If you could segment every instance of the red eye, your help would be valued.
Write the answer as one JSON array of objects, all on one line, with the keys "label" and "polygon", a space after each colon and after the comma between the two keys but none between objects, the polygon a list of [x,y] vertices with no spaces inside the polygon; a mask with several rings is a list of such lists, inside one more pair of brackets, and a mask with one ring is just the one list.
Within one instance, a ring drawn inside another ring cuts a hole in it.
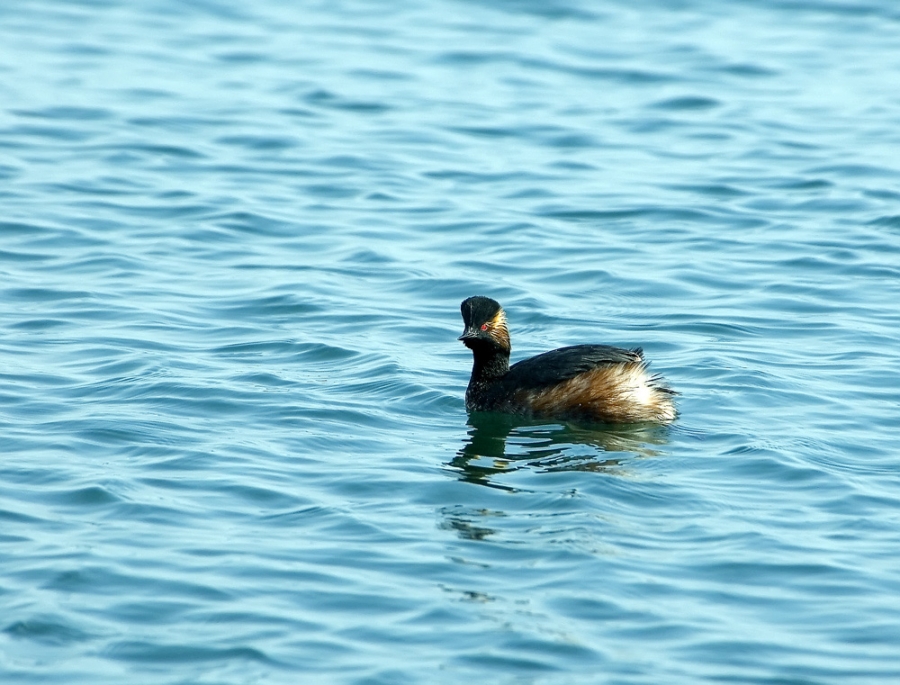
[{"label": "red eye", "polygon": [[483,332],[484,331],[488,329],[488,324],[486,323],[484,324],[482,324],[480,328]]}]

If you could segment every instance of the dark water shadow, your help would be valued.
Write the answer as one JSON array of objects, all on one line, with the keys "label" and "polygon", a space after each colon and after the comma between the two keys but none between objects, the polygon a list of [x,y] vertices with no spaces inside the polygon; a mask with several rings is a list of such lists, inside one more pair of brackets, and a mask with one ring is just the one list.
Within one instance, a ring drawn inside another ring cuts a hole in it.
[{"label": "dark water shadow", "polygon": [[669,427],[653,424],[602,426],[588,426],[530,421],[518,417],[493,413],[471,413],[468,420],[469,430],[461,448],[448,464],[463,481],[509,490],[515,489],[495,482],[493,476],[527,468],[540,472],[573,471],[603,471],[614,470],[627,460],[637,457],[661,456],[664,452],[660,448],[669,442]]}]

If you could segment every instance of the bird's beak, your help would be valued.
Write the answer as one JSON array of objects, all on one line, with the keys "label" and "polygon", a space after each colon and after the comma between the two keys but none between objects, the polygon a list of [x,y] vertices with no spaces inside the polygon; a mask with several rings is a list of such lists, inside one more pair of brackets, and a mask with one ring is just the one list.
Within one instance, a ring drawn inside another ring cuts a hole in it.
[{"label": "bird's beak", "polygon": [[462,335],[457,339],[460,341],[464,341],[477,338],[478,336],[477,332],[471,328],[466,328]]}]

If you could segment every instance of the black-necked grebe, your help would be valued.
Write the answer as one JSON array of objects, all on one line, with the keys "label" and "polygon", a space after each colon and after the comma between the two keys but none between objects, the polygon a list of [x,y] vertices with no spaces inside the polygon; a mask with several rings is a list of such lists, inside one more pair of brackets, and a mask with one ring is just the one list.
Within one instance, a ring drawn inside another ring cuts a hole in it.
[{"label": "black-necked grebe", "polygon": [[505,312],[496,301],[488,297],[474,296],[462,301],[461,308],[465,329],[459,339],[473,351],[474,361],[471,378],[466,393],[466,408],[470,411],[498,411],[530,417],[608,423],[670,422],[677,416],[673,398],[676,393],[668,387],[660,376],[650,374],[640,348],[630,350],[604,345],[579,345],[561,348],[509,365],[511,347]]}]

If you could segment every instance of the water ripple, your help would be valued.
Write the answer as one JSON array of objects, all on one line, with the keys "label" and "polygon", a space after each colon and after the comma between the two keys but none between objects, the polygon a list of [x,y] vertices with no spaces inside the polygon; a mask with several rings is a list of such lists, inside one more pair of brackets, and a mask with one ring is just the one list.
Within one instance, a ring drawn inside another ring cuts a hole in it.
[{"label": "water ripple", "polygon": [[[347,6],[151,2],[119,5],[98,1],[73,5],[39,2],[2,6],[0,141],[0,297],[4,304],[0,356],[0,542],[6,549],[0,580],[0,679],[4,682],[448,682],[894,682],[900,645],[896,452],[898,279],[897,96],[884,80],[898,65],[897,11],[884,3],[778,2],[590,6],[580,1]],[[605,428],[466,417],[463,398],[472,358],[459,342],[459,301],[472,294],[493,295],[507,307],[515,359],[581,341],[641,347],[679,392],[680,417],[673,426]]]}]

